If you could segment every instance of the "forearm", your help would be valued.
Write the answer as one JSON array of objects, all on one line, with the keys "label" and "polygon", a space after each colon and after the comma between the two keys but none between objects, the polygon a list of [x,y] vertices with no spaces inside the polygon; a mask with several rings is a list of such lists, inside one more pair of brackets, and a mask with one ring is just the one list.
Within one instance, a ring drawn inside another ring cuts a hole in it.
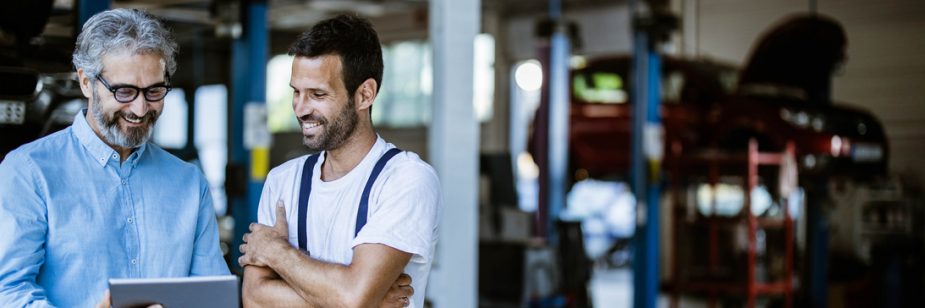
[{"label": "forearm", "polygon": [[349,267],[344,265],[328,263],[313,259],[295,249],[282,249],[277,253],[275,253],[268,264],[292,289],[313,306],[324,307],[368,307],[382,298],[374,299],[362,296],[358,291],[363,289],[362,285],[352,279]]},{"label": "forearm", "polygon": [[242,288],[243,292],[242,300],[244,307],[314,307],[318,305],[311,305],[302,297],[270,268],[250,265],[245,267],[245,271]]}]

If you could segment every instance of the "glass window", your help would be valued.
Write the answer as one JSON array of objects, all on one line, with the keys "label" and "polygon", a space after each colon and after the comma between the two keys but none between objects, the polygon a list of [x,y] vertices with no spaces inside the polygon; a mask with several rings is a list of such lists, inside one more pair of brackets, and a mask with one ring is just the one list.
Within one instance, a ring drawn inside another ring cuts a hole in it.
[{"label": "glass window", "polygon": [[227,212],[227,201],[224,189],[225,175],[225,167],[227,163],[227,136],[228,128],[227,124],[228,114],[227,108],[228,104],[227,88],[221,84],[200,86],[195,93],[195,144],[199,154],[201,167],[209,184],[215,210],[217,215],[222,216]]},{"label": "glass window", "polygon": [[157,125],[154,125],[153,142],[164,148],[175,149],[180,149],[185,147],[187,143],[187,132],[188,124],[187,122],[188,106],[183,89],[175,88],[164,98],[164,107],[161,114],[158,118]]},{"label": "glass window", "polygon": [[293,92],[289,85],[291,72],[291,68],[293,57],[285,54],[272,57],[268,63],[267,68],[267,74],[266,99],[268,115],[268,120],[267,124],[271,133],[291,131],[299,131],[299,124],[295,117],[292,107]]},{"label": "glass window", "polygon": [[380,92],[372,110],[373,123],[378,126],[395,127],[419,127],[429,123],[431,114],[432,78],[431,48],[426,41],[402,41],[383,46],[383,59],[385,68]]},{"label": "glass window", "polygon": [[493,36],[486,33],[477,35],[474,44],[474,78],[473,82],[474,88],[473,98],[476,118],[481,122],[487,122],[493,117],[493,105],[495,80],[494,78],[495,42]]},{"label": "glass window", "polygon": [[624,88],[625,84],[622,77],[619,74],[610,72],[594,72],[589,74],[576,74],[573,79],[573,89],[575,97],[584,102],[614,104],[626,103],[628,99],[628,95]]}]

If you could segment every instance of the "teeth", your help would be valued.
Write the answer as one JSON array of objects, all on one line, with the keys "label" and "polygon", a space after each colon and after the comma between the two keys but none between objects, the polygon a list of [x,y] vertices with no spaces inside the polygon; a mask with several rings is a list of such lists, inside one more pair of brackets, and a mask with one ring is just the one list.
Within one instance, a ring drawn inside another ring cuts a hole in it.
[{"label": "teeth", "polygon": [[321,125],[317,123],[302,123],[302,127],[306,129],[312,128]]},{"label": "teeth", "polygon": [[142,121],[142,119],[140,118],[131,119],[127,117],[123,116],[123,119],[131,123],[136,124],[141,123]]}]

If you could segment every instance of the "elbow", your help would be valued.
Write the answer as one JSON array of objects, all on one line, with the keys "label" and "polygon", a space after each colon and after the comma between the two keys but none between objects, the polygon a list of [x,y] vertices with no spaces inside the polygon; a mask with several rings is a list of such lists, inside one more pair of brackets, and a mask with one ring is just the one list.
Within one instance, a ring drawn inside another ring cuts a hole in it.
[{"label": "elbow", "polygon": [[261,277],[254,277],[254,275],[245,275],[242,283],[241,300],[243,307],[264,307],[267,303],[262,301],[263,298],[261,290],[266,281]]},{"label": "elbow", "polygon": [[260,303],[256,300],[257,298],[256,286],[254,285],[260,282],[250,280],[245,278],[242,284],[241,304],[245,307],[259,307]]}]

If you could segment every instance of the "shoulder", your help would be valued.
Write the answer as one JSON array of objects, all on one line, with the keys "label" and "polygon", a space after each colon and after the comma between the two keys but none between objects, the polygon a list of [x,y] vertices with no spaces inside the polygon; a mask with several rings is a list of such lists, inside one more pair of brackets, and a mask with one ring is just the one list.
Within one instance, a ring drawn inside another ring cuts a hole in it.
[{"label": "shoulder", "polygon": [[289,160],[275,167],[270,170],[267,176],[268,181],[272,179],[277,180],[288,178],[296,175],[300,173],[306,161],[310,156],[319,154],[310,154],[308,155],[303,155]]},{"label": "shoulder", "polygon": [[61,151],[60,150],[72,142],[76,142],[76,138],[71,132],[72,129],[70,127],[22,145],[7,154],[3,161],[11,159],[17,160],[21,162],[27,161],[32,162],[48,158],[52,158],[56,160],[60,160]]},{"label": "shoulder", "polygon": [[404,185],[416,185],[439,186],[439,179],[433,167],[421,159],[418,154],[410,151],[403,151],[393,157],[384,168],[382,173],[389,179],[386,182]]},{"label": "shoulder", "polygon": [[0,169],[4,174],[16,169],[20,173],[35,176],[35,172],[45,173],[47,168],[53,168],[60,166],[60,162],[75,159],[67,155],[73,155],[72,146],[76,142],[76,138],[71,132],[71,127],[65,129],[22,145],[5,155],[0,163]]}]

